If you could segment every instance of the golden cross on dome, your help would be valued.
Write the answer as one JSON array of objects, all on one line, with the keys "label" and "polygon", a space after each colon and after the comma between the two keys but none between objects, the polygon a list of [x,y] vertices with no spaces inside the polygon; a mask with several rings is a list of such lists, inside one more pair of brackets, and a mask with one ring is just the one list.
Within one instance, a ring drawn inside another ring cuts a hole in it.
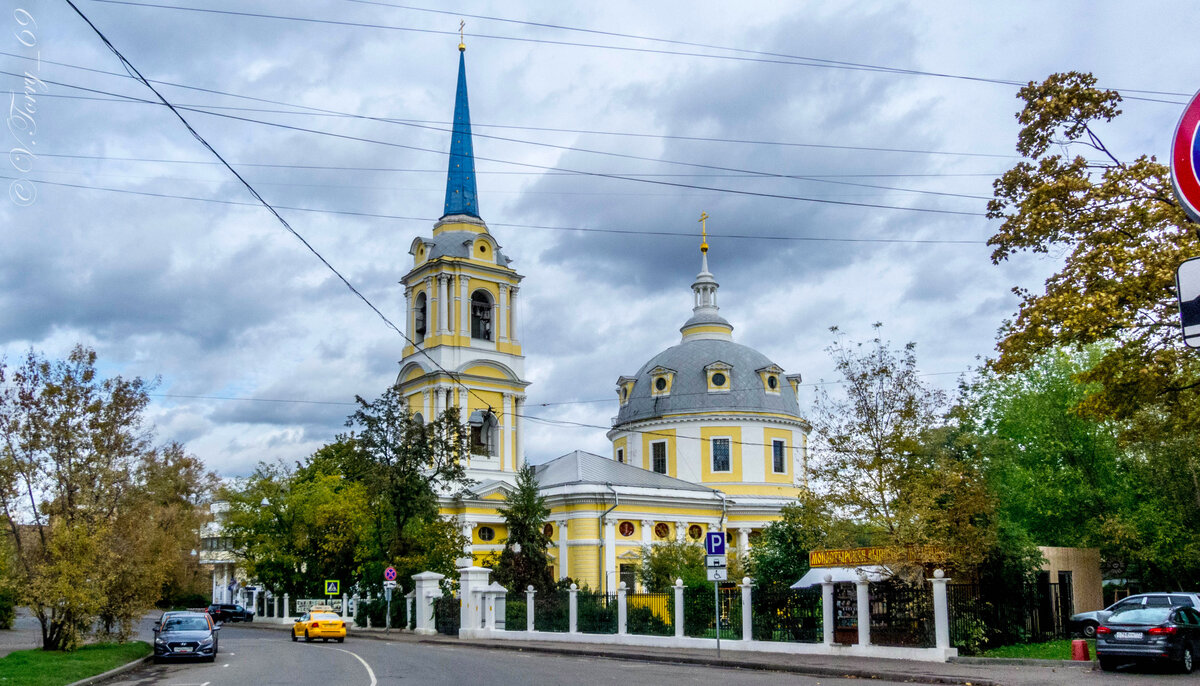
[{"label": "golden cross on dome", "polygon": [[459,47],[460,51],[465,51],[465,47],[464,36],[463,31],[465,27],[465,20],[460,20],[460,26],[459,30],[460,34],[460,42]]},{"label": "golden cross on dome", "polygon": [[699,221],[702,225],[702,238],[701,249],[702,253],[706,253],[708,249],[708,245],[706,241],[706,220],[710,217],[707,213],[702,211]]}]

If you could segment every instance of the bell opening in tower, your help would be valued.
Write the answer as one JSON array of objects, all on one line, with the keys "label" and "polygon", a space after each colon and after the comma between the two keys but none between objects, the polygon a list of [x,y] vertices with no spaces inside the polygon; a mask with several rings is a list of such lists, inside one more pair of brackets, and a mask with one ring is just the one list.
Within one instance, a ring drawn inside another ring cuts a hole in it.
[{"label": "bell opening in tower", "polygon": [[486,291],[478,290],[473,293],[471,299],[471,338],[492,341],[492,298]]}]

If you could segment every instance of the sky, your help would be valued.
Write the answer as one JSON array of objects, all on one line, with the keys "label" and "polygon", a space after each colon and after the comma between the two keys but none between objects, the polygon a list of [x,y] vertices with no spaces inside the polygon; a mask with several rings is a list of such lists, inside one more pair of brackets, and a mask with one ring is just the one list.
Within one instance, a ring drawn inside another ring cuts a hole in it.
[{"label": "sky", "polygon": [[[1200,85],[1200,44],[1194,39],[1195,13],[1190,2],[461,2],[334,0],[73,0],[84,15],[305,240],[392,321],[405,321],[402,276],[412,267],[411,241],[429,235],[442,207],[462,20],[481,215],[523,278],[521,324],[528,381],[524,444],[534,464],[579,449],[610,455],[605,432],[617,410],[615,382],[679,339],[699,264],[698,217],[709,213],[710,268],[721,285],[718,301],[738,340],[804,378],[800,406],[807,412],[818,384],[838,392],[828,351],[836,325],[850,341],[871,338],[875,321],[896,346],[912,340],[928,382],[946,388],[993,353],[998,329],[1017,309],[1013,287],[1039,289],[1062,255],[1019,256],[993,265],[986,242],[998,226],[984,215],[994,179],[1016,163],[1018,85],[1064,71],[1085,71],[1126,96],[1121,116],[1096,131],[1120,160],[1167,153],[1182,107]],[[246,475],[258,461],[299,461],[343,431],[356,395],[374,399],[396,378],[404,341],[263,207],[166,107],[129,75],[101,38],[64,0],[16,0],[0,19],[0,76],[10,104],[0,178],[0,352],[11,364],[31,350],[56,359],[79,343],[96,349],[102,373],[156,379],[147,413],[158,441],[179,441],[222,476]]]}]

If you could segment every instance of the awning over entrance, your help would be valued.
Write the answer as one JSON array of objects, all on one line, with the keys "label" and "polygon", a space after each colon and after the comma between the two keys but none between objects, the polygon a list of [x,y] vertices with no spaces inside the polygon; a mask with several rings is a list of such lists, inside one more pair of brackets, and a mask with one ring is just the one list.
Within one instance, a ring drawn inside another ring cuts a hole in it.
[{"label": "awning over entrance", "polygon": [[822,583],[826,575],[831,575],[833,583],[858,582],[861,573],[865,575],[868,581],[877,582],[891,578],[892,572],[884,565],[863,565],[856,567],[813,567],[798,581],[789,588],[795,589],[808,588]]}]

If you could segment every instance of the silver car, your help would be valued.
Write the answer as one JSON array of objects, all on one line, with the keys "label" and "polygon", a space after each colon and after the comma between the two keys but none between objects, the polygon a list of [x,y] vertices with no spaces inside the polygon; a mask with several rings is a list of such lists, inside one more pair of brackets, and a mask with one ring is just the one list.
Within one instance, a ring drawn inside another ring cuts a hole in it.
[{"label": "silver car", "polygon": [[1087,638],[1095,638],[1096,628],[1110,617],[1115,611],[1143,607],[1172,607],[1187,606],[1200,608],[1200,594],[1192,592],[1155,592],[1132,595],[1122,599],[1102,610],[1074,614],[1070,617],[1069,628]]}]

